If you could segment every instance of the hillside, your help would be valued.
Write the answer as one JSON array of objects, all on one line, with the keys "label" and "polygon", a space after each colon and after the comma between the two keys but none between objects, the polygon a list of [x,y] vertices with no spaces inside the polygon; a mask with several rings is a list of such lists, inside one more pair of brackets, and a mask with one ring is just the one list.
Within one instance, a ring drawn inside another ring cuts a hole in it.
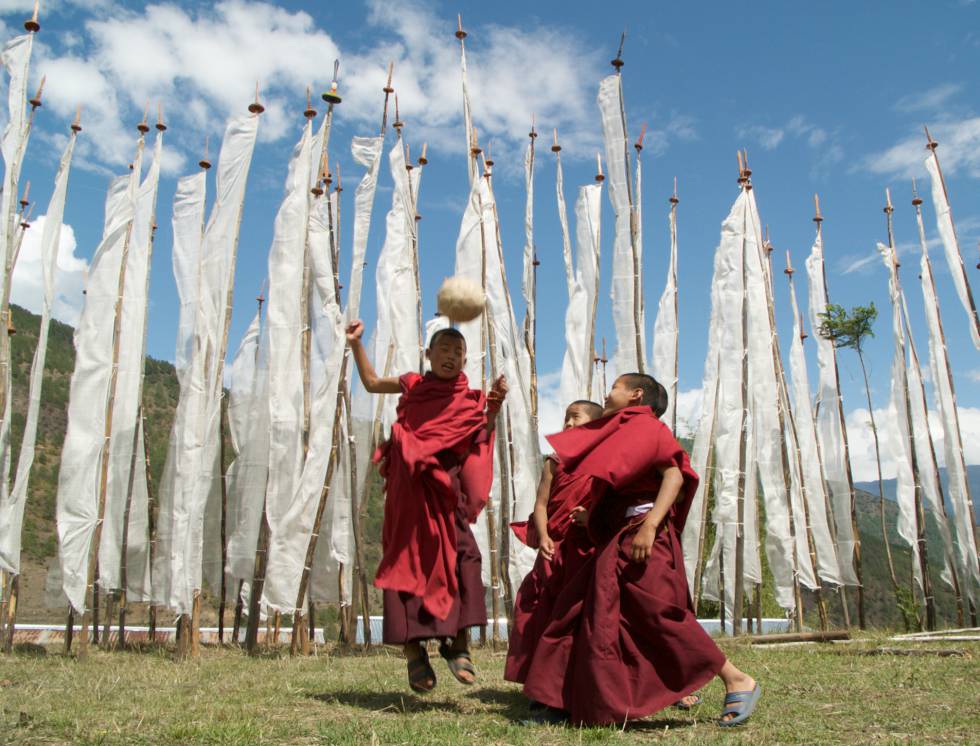
[{"label": "hillside", "polygon": [[[31,480],[24,527],[21,621],[34,621],[53,617],[41,604],[45,567],[56,554],[55,503],[60,455],[64,436],[70,378],[74,367],[73,328],[58,322],[52,322],[45,375],[36,460]],[[858,493],[858,517],[863,549],[868,622],[878,626],[901,626],[901,614],[897,609],[886,566],[878,514],[878,497],[863,491]],[[174,366],[166,362],[147,358],[144,403],[153,487],[159,483],[179,391]],[[13,464],[17,458],[26,408],[28,379],[39,326],[39,317],[17,306],[11,306],[16,333],[12,340],[13,384]],[[365,517],[365,561],[372,573],[380,554],[381,522],[383,511],[379,480],[374,475]],[[897,510],[893,502],[885,503],[896,569],[902,582],[909,582],[910,552],[896,545]],[[929,556],[941,620],[955,622],[952,595],[938,582],[938,557],[935,551]],[[763,610],[766,615],[781,615],[769,592],[763,591]],[[839,603],[836,597],[827,600],[832,618],[840,618]],[[704,602],[698,612],[712,617],[717,611],[712,605]],[[929,547],[938,547],[938,536],[930,522]],[[807,593],[808,622],[816,624],[812,601]],[[849,589],[853,618],[856,622],[856,593]],[[371,594],[375,609],[381,608],[378,594]]]}]

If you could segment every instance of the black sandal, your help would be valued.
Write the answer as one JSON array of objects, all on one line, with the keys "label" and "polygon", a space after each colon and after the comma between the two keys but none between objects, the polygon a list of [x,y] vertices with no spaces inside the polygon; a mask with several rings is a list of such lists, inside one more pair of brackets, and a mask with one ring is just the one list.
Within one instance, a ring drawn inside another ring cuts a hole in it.
[{"label": "black sandal", "polygon": [[[469,686],[474,684],[476,679],[476,671],[470,655],[468,651],[454,651],[451,646],[444,642],[440,644],[439,651],[440,655],[446,660],[450,670],[456,680],[465,685]],[[461,676],[460,672],[467,672],[473,677],[472,681]]]},{"label": "black sandal", "polygon": [[[408,675],[410,688],[417,693],[424,694],[431,692],[436,686],[436,675],[430,664],[427,653],[424,647],[420,647],[419,657],[407,660]],[[431,680],[431,686],[426,687],[423,682],[427,680]]]}]

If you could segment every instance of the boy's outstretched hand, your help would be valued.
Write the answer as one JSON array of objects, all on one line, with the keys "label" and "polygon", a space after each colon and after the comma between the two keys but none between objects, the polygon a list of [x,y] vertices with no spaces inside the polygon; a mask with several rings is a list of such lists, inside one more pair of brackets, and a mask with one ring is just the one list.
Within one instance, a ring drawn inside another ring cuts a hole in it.
[{"label": "boy's outstretched hand", "polygon": [[350,343],[360,340],[364,332],[364,323],[359,319],[351,322],[346,328],[345,332],[347,341]]},{"label": "boy's outstretched hand", "polygon": [[488,400],[501,402],[506,398],[509,388],[504,375],[500,375],[494,382],[488,395]]}]

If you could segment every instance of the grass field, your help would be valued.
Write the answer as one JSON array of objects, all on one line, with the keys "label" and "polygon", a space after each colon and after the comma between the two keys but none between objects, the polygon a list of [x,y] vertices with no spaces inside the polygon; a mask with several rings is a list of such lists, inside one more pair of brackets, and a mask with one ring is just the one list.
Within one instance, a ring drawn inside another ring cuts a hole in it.
[{"label": "grass field", "polygon": [[[162,648],[137,652],[96,652],[84,661],[34,649],[0,657],[0,743],[163,744],[196,743],[219,744],[285,743],[370,744],[611,744],[662,741],[672,743],[980,743],[980,644],[959,642],[902,644],[871,637],[849,645],[813,645],[775,649],[728,642],[722,644],[735,663],[757,677],[765,691],[753,721],[737,731],[722,731],[714,724],[724,692],[716,680],[704,690],[704,704],[688,715],[672,709],[624,728],[568,728],[527,725],[528,707],[518,687],[502,680],[504,653],[475,650],[481,681],[471,689],[454,682],[441,660],[434,661],[440,685],[432,695],[417,697],[406,686],[404,661],[395,650],[358,654],[322,650],[315,656],[298,660],[272,653],[251,660],[235,649],[205,649],[200,659],[175,663],[171,652]],[[883,647],[922,651],[955,650],[954,656],[873,654]]]}]

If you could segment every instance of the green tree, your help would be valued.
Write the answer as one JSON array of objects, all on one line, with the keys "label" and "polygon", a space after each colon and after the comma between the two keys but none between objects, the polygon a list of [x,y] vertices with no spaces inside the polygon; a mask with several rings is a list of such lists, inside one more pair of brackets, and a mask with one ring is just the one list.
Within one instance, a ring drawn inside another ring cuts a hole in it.
[{"label": "green tree", "polygon": [[855,306],[849,311],[842,306],[835,304],[828,304],[825,312],[819,314],[820,322],[817,332],[821,337],[831,341],[837,349],[846,348],[853,349],[857,354],[863,375],[876,458],[879,492],[879,506],[882,532],[888,567],[894,589],[901,608],[907,605],[907,600],[902,597],[896,575],[887,532],[884,494],[879,439],[872,404],[869,381],[864,355],[864,345],[867,339],[874,337],[873,325],[878,313],[872,301],[868,306]]}]

